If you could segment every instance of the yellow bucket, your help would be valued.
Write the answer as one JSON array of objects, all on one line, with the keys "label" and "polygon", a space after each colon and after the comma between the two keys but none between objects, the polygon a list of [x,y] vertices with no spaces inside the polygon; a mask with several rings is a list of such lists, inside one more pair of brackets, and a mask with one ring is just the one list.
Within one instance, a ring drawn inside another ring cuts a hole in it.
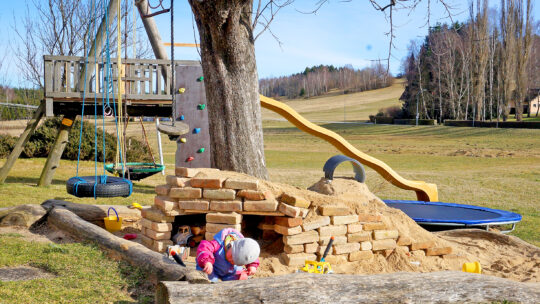
[{"label": "yellow bucket", "polygon": [[[116,210],[112,207],[110,207],[107,213],[107,217],[104,218],[104,222],[106,230],[110,232],[115,232],[121,230],[122,226],[122,218],[118,216],[118,214]],[[111,209],[115,212],[116,216],[110,216],[109,214]]]},{"label": "yellow bucket", "polygon": [[480,274],[481,272],[481,266],[479,262],[475,262],[471,263],[464,263],[462,267],[462,270],[463,272],[476,273]]}]

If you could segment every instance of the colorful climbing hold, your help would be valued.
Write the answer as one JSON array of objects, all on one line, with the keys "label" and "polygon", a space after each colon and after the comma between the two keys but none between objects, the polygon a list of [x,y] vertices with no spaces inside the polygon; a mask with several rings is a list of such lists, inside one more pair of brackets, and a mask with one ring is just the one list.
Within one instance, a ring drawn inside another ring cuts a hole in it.
[{"label": "colorful climbing hold", "polygon": [[191,156],[187,158],[186,161],[187,162],[193,161],[195,159],[193,158],[195,157]]},{"label": "colorful climbing hold", "polygon": [[196,134],[200,133],[201,129],[199,128],[194,128],[193,133]]},{"label": "colorful climbing hold", "polygon": [[182,94],[187,90],[185,88],[181,88],[177,91],[181,94]]},{"label": "colorful climbing hold", "polygon": [[205,104],[199,104],[197,107],[198,110],[204,110],[206,106]]},{"label": "colorful climbing hold", "polygon": [[180,121],[183,121],[185,119],[184,115],[181,115],[180,117]]},{"label": "colorful climbing hold", "polygon": [[198,149],[197,153],[203,153],[205,150],[205,148],[202,148]]},{"label": "colorful climbing hold", "polygon": [[186,138],[182,138],[181,137],[180,142],[185,143],[187,142],[187,139]]},{"label": "colorful climbing hold", "polygon": [[201,75],[197,80],[198,82],[202,82],[204,79],[203,75],[202,77]]}]

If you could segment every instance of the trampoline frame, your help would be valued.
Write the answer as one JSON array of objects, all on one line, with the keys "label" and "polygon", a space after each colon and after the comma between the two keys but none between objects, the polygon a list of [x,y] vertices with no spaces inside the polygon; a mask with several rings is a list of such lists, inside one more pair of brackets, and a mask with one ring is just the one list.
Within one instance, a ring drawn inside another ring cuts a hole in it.
[{"label": "trampoline frame", "polygon": [[438,220],[423,218],[411,218],[416,222],[423,225],[443,226],[462,227],[485,227],[485,229],[489,231],[489,227],[495,225],[507,225],[512,224],[512,228],[509,230],[504,230],[500,232],[504,234],[512,232],[515,228],[516,224],[522,220],[522,216],[516,213],[502,210],[470,205],[439,202],[430,202],[407,200],[382,200],[386,203],[403,204],[413,204],[437,206],[454,207],[468,209],[479,210],[499,214],[503,218],[511,218],[508,220],[499,221],[489,220],[469,220],[461,222],[462,223],[450,220]]}]

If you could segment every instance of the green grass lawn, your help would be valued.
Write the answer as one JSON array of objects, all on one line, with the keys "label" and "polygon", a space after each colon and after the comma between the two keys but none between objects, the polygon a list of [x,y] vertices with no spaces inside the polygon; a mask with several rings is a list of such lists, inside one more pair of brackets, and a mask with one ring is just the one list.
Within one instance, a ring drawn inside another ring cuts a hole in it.
[{"label": "green grass lawn", "polygon": [[[440,201],[478,205],[518,212],[524,216],[513,234],[536,246],[540,245],[540,130],[513,129],[464,128],[437,126],[407,126],[385,125],[333,124],[324,126],[340,134],[360,150],[385,162],[405,178],[438,184]],[[61,249],[50,250],[50,245],[31,243],[15,235],[0,235],[0,267],[20,265],[33,265],[59,274],[55,279],[0,283],[0,303],[104,303],[118,301],[130,301],[129,289],[143,282],[144,278],[138,270],[107,259],[95,246],[88,244],[71,244],[59,245]],[[271,120],[279,117],[264,111],[264,133],[266,160],[271,180],[305,188],[316,182],[323,176],[322,167],[326,160],[339,152],[328,143],[300,131],[288,123]],[[38,204],[51,197],[81,203],[126,205],[136,202],[145,205],[153,204],[154,186],[164,183],[164,176],[159,174],[135,183],[133,196],[126,198],[102,199],[80,199],[66,194],[65,181],[75,175],[76,162],[62,160],[56,172],[52,185],[47,187],[36,187],[45,159],[18,159],[5,184],[0,185],[0,208],[22,204]],[[397,97],[402,91],[397,84],[391,87],[371,92],[342,95],[348,107],[347,118],[351,120],[364,120],[380,108],[397,103]],[[311,119],[318,120],[338,121],[343,119],[343,99],[333,97],[294,101],[288,103]],[[400,189],[383,180],[376,172],[366,168],[368,188],[382,199],[416,199],[414,192]],[[166,174],[174,174],[175,143],[162,136]],[[94,175],[94,162],[81,162],[80,175]],[[157,137],[152,123],[145,123],[151,146],[156,147]],[[350,165],[341,165],[336,172],[336,176],[353,176]],[[134,123],[128,130],[128,134],[140,138],[142,130]],[[136,301],[152,301],[145,296],[135,296]],[[99,163],[98,174],[103,172]]]}]

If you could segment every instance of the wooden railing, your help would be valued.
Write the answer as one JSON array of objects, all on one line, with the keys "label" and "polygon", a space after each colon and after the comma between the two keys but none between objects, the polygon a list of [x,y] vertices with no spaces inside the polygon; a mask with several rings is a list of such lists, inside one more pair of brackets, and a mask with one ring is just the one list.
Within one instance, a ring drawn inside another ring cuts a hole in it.
[{"label": "wooden railing", "polygon": [[[45,99],[79,102],[84,98],[93,101],[95,97],[100,100],[109,96],[110,100],[118,91],[118,65],[116,59],[111,59],[110,63],[111,71],[111,78],[107,85],[106,79],[107,75],[107,63],[100,59],[88,58],[85,66],[85,57],[67,56],[55,56],[45,55],[44,60]],[[159,103],[170,103],[172,86],[171,81],[171,60],[143,59],[122,59],[122,87],[123,98],[129,103],[148,103],[152,104]],[[175,61],[175,65],[199,65],[198,61]],[[86,87],[84,82],[86,72]]]}]

